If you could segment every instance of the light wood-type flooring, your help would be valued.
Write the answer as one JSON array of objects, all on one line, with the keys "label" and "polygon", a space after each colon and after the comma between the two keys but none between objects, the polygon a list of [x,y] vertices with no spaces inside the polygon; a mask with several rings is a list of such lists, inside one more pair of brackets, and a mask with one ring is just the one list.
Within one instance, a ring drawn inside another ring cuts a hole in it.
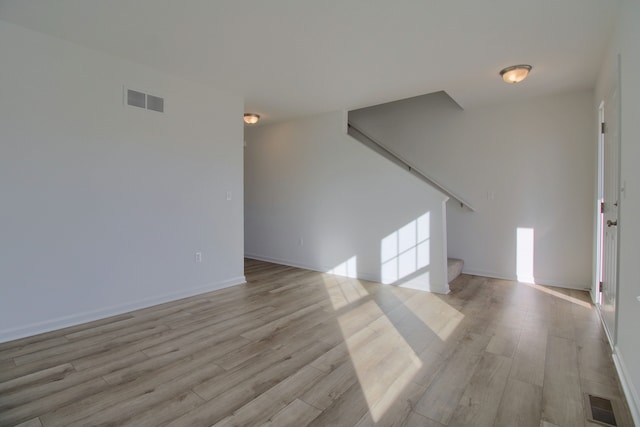
[{"label": "light wood-type flooring", "polygon": [[453,281],[450,295],[439,295],[255,261],[246,260],[246,275],[249,283],[0,345],[0,425],[34,426],[290,426],[589,426],[584,414],[584,393],[612,398],[619,426],[632,426],[599,318],[586,293],[464,275]]}]

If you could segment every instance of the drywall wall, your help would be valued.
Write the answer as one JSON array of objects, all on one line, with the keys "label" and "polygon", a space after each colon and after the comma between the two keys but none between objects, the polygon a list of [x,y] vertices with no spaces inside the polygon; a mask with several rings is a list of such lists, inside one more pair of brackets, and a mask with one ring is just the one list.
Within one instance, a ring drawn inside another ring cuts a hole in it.
[{"label": "drywall wall", "polygon": [[446,197],[346,134],[345,116],[341,111],[298,120],[249,129],[245,132],[245,246],[248,257],[355,277],[439,292],[447,292],[446,273],[445,203]]},{"label": "drywall wall", "polygon": [[[0,87],[0,236],[0,342],[205,291],[243,282],[243,252],[242,99],[177,79],[134,64],[0,21],[0,56],[2,60]],[[165,114],[123,105],[123,86],[165,97]],[[202,263],[194,263],[194,252],[202,252]],[[226,201],[227,191],[232,191],[232,200]]]},{"label": "drywall wall", "polygon": [[636,78],[640,73],[640,53],[637,46],[640,35],[640,28],[637,24],[640,19],[640,2],[625,0],[621,2],[621,10],[616,33],[602,65],[601,71],[596,88],[595,107],[602,101],[613,79],[617,79],[615,63],[620,55],[620,99],[621,151],[620,180],[623,190],[620,197],[619,232],[617,316],[617,329],[614,358],[636,425],[640,425],[640,342],[637,326],[640,322],[640,283],[638,279],[638,254],[640,254],[640,179],[640,145],[638,141],[640,137],[640,107],[637,102],[640,97],[640,84]]},{"label": "drywall wall", "polygon": [[[450,201],[447,213],[449,256],[464,259],[464,272],[487,276],[511,279],[518,278],[518,253],[520,253],[521,279],[529,280],[526,265],[533,262],[533,279],[538,283],[575,288],[588,288],[591,284],[591,274],[595,172],[593,105],[592,90],[541,97],[518,103],[484,106],[464,111],[443,92],[349,112],[349,121],[411,161],[416,166],[468,201],[477,211],[471,212]],[[531,250],[530,241],[522,238],[529,235],[533,229],[533,261],[527,253]],[[521,240],[518,244],[518,229],[521,229]]]}]

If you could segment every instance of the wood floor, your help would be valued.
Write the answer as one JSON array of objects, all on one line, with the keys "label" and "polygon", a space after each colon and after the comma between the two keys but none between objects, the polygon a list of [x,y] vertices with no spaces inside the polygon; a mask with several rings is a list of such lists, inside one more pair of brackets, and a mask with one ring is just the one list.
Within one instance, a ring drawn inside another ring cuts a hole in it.
[{"label": "wood floor", "polygon": [[462,275],[453,283],[451,295],[438,295],[248,260],[246,266],[247,284],[0,345],[0,426],[112,426],[306,426],[589,426],[584,414],[584,393],[612,398],[619,426],[632,426],[598,317],[586,293]]}]

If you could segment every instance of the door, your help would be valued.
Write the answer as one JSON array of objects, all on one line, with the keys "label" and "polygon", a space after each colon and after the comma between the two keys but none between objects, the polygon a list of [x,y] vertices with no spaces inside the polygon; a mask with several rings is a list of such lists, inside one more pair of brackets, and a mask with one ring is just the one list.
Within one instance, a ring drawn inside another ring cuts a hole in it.
[{"label": "door", "polygon": [[608,92],[601,108],[601,115],[604,119],[601,129],[601,143],[602,163],[603,168],[601,177],[602,181],[601,228],[602,251],[601,264],[600,310],[611,345],[614,346],[616,341],[616,307],[618,262],[617,258],[618,250],[618,221],[620,186],[619,182],[619,87],[617,80]]}]

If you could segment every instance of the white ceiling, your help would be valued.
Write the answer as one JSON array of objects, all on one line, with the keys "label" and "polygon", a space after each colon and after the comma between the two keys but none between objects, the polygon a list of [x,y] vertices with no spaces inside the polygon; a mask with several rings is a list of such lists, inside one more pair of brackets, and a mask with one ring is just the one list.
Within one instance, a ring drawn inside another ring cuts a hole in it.
[{"label": "white ceiling", "polygon": [[[617,10],[617,0],[204,0],[0,0],[0,18],[29,28],[148,65],[165,72],[222,89],[245,98],[245,110],[263,115],[267,122],[335,110],[362,107],[445,89],[465,109],[477,105],[593,86],[612,31]],[[527,62],[534,67],[529,79],[517,86],[501,83],[498,72],[502,67]]]}]

